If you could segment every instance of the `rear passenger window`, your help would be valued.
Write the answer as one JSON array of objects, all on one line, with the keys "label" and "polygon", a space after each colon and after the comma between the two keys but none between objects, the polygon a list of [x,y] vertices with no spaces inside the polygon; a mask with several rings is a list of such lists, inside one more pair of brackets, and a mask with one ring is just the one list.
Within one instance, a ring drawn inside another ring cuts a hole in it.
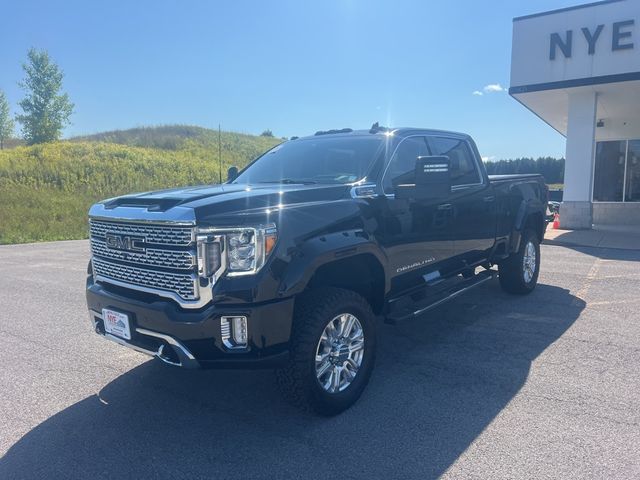
[{"label": "rear passenger window", "polygon": [[383,189],[385,193],[393,193],[393,187],[398,184],[403,183],[414,183],[416,161],[418,156],[428,156],[429,152],[425,137],[419,136],[415,137],[409,137],[403,140],[398,146],[394,155],[389,164],[383,180]]},{"label": "rear passenger window", "polygon": [[450,167],[452,186],[459,185],[476,184],[481,182],[479,173],[472,153],[466,141],[452,138],[440,137],[429,137],[428,140],[433,155],[438,155],[447,156],[450,161]]}]

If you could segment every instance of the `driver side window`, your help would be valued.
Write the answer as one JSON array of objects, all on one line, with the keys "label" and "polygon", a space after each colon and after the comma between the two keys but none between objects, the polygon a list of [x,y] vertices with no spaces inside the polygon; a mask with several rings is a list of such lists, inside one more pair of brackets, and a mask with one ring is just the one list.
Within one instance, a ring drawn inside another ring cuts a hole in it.
[{"label": "driver side window", "polygon": [[434,151],[434,155],[442,155],[448,157],[450,161],[450,169],[451,181],[453,186],[462,185],[469,185],[481,183],[481,179],[473,155],[466,141],[454,138],[438,137],[429,137],[430,148]]},{"label": "driver side window", "polygon": [[383,179],[383,190],[385,194],[392,194],[394,186],[400,183],[412,183],[414,175],[417,157],[430,155],[429,149],[427,145],[426,138],[421,136],[409,137],[401,141],[395,153],[388,166]]}]

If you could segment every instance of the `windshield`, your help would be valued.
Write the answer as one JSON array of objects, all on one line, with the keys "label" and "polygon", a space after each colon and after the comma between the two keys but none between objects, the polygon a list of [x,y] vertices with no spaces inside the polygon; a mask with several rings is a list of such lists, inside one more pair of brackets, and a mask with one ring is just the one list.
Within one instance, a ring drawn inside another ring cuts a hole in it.
[{"label": "windshield", "polygon": [[289,141],[277,146],[264,154],[239,175],[233,183],[255,184],[260,183],[321,183],[340,184],[353,183],[365,177],[377,156],[379,150],[383,144],[383,139],[377,136],[319,137]]}]

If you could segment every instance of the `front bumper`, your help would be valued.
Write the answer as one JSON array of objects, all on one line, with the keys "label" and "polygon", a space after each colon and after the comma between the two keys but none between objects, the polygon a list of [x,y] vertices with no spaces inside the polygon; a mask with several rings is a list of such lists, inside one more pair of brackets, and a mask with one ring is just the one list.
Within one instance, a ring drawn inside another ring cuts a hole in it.
[{"label": "front bumper", "polygon": [[[213,304],[198,310],[184,310],[173,302],[163,299],[135,298],[135,292],[115,291],[111,288],[95,282],[90,275],[87,280],[86,297],[93,328],[99,334],[112,341],[160,359],[166,363],[187,368],[274,368],[282,365],[287,361],[293,311],[293,298],[282,299],[262,304]],[[241,316],[247,316],[248,328],[248,345],[246,349],[229,349],[223,343],[220,320],[222,316]],[[128,314],[131,324],[132,339],[127,340],[104,333],[101,311],[104,307]]]}]

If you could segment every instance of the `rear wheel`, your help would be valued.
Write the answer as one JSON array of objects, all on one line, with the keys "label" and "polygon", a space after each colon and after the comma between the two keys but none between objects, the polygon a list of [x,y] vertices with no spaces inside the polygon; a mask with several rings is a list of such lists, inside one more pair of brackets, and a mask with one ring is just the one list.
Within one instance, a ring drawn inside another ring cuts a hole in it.
[{"label": "rear wheel", "polygon": [[538,279],[540,263],[540,247],[538,238],[534,231],[530,230],[525,230],[522,235],[519,249],[511,255],[499,265],[499,279],[501,287],[508,293],[519,294],[528,294],[535,288]]},{"label": "rear wheel", "polygon": [[297,406],[305,410],[312,410],[323,415],[335,415],[347,409],[357,401],[367,384],[374,364],[376,341],[374,316],[369,305],[364,298],[352,291],[330,287],[325,287],[306,293],[297,300],[291,342],[291,358],[287,367],[276,372],[278,383],[286,397]]}]

